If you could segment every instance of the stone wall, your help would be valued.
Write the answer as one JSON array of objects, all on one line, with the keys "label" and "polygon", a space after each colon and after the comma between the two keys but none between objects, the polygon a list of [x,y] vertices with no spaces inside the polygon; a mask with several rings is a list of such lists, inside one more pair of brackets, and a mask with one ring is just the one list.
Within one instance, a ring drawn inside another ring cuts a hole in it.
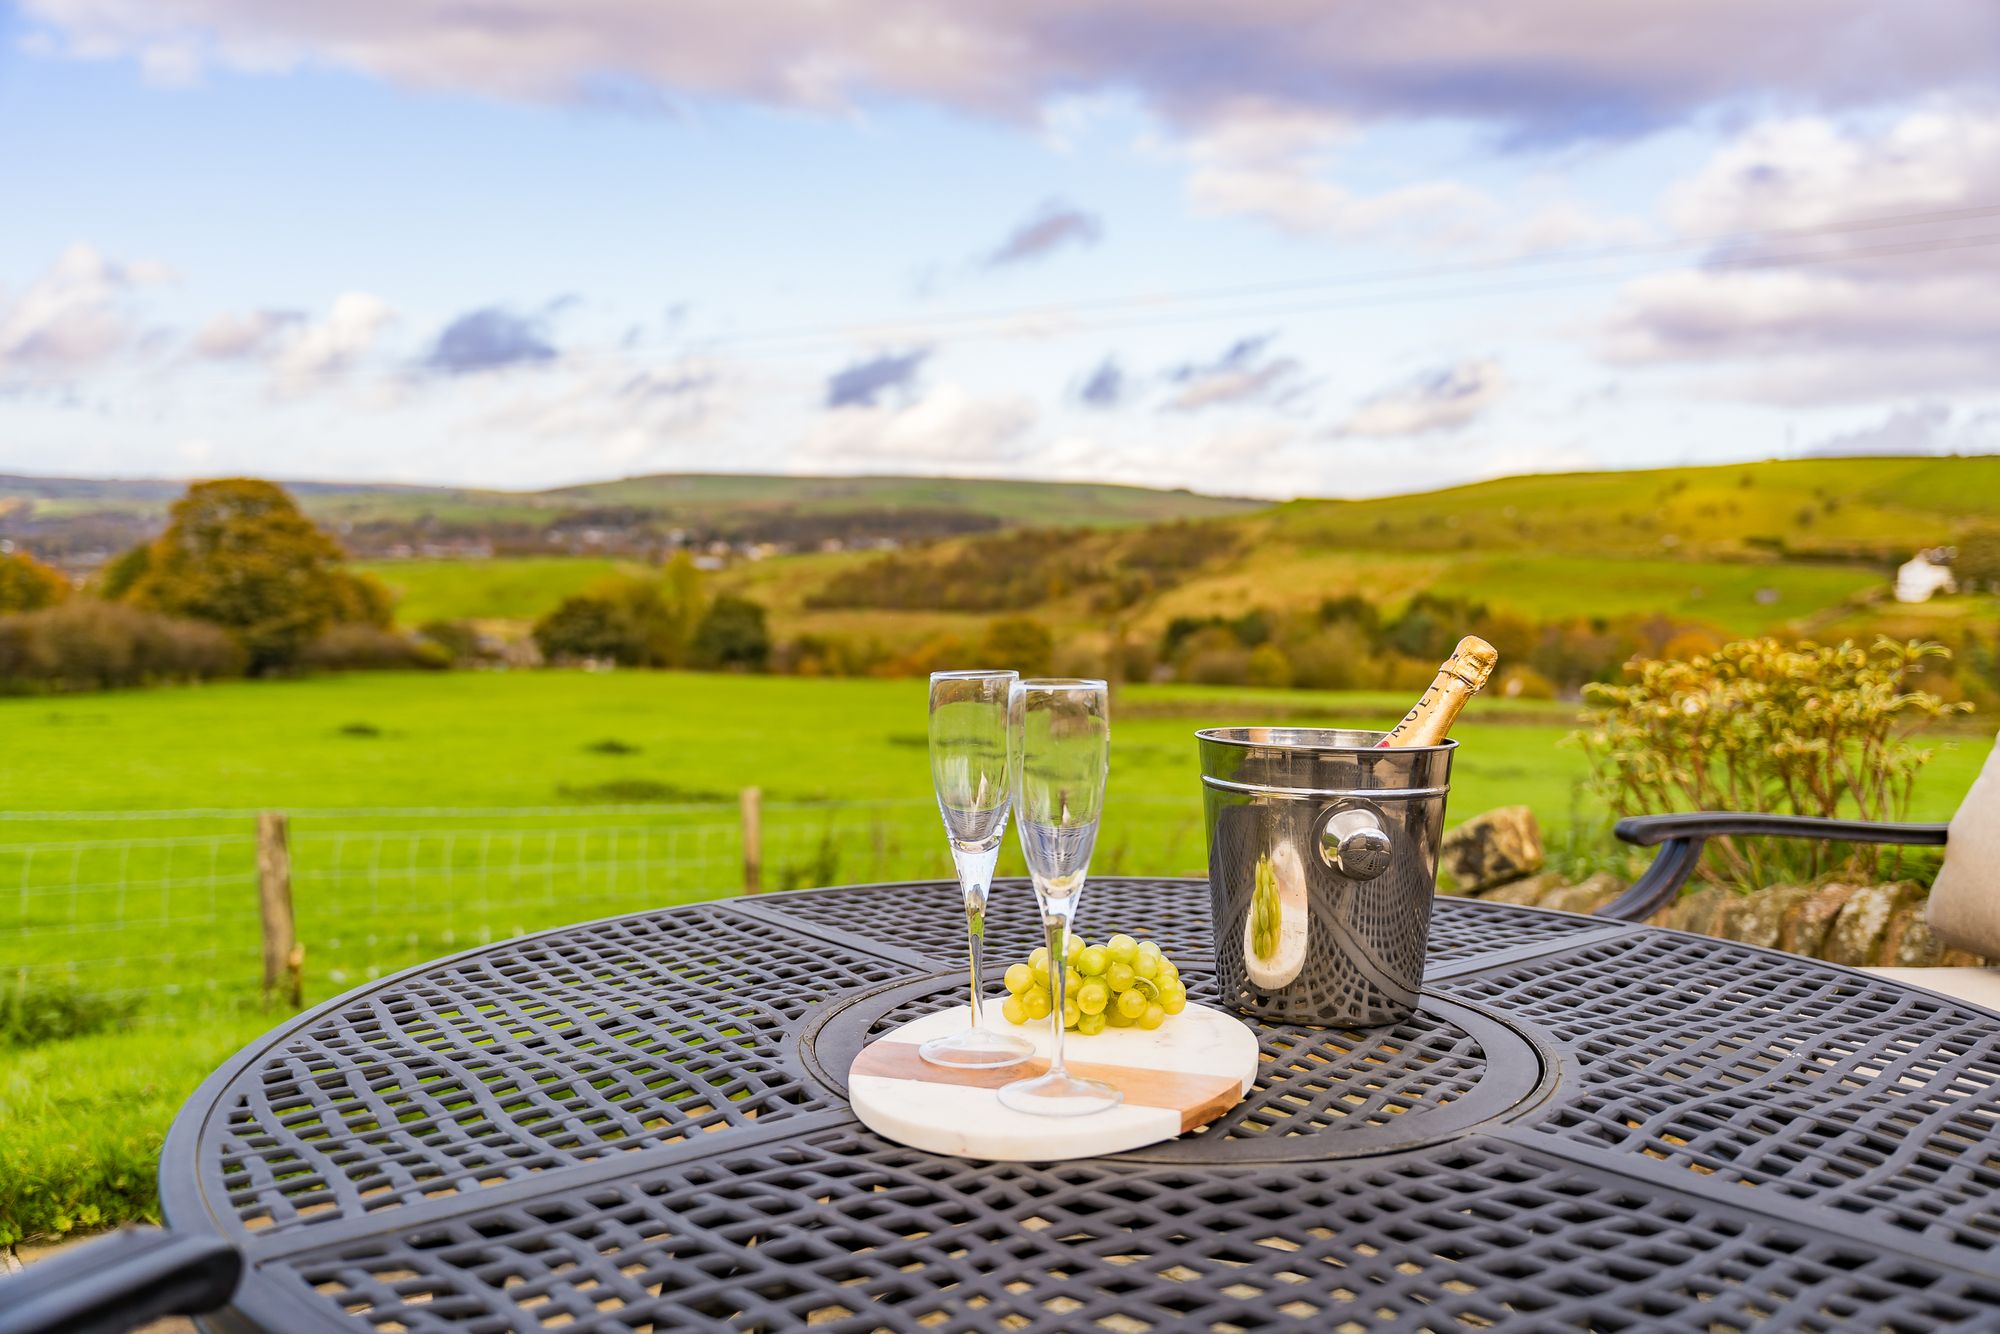
[{"label": "stone wall", "polygon": [[[1852,966],[1972,966],[1986,961],[1964,951],[1944,948],[1932,935],[1925,920],[1928,890],[1912,881],[1878,885],[1780,885],[1750,892],[1712,886],[1686,890],[1676,903],[1649,919],[1649,923],[1821,958]],[[1480,885],[1470,896],[1490,901],[1591,913],[1624,891],[1627,882],[1605,872],[1573,884],[1554,871],[1534,871],[1542,862],[1540,837],[1526,808],[1508,808],[1473,819],[1448,836],[1442,858],[1448,874],[1459,867],[1470,873],[1456,883]]]}]

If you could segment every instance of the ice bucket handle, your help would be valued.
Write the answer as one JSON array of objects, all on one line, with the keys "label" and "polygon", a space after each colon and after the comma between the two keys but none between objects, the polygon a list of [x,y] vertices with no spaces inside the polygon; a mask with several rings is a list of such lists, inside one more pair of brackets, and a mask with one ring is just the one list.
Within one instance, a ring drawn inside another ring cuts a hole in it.
[{"label": "ice bucket handle", "polygon": [[1380,812],[1370,804],[1357,800],[1330,805],[1319,819],[1318,842],[1321,856],[1327,865],[1351,881],[1366,881],[1379,876],[1391,863],[1391,843]]}]

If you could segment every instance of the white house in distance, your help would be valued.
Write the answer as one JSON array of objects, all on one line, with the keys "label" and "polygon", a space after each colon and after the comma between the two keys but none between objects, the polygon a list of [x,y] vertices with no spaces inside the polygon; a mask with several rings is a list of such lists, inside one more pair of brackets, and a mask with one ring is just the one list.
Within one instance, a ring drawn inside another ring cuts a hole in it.
[{"label": "white house in distance", "polygon": [[1898,569],[1894,589],[1896,600],[1903,603],[1919,603],[1927,601],[1936,593],[1952,593],[1957,590],[1950,564],[1956,553],[1952,548],[1930,548],[1918,552]]}]

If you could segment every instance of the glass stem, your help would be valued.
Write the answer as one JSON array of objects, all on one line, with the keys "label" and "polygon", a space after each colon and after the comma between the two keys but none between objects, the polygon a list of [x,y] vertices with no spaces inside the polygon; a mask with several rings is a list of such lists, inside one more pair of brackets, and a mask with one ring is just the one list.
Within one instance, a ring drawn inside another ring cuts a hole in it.
[{"label": "glass stem", "polygon": [[990,890],[992,874],[998,859],[999,841],[997,835],[989,847],[953,845],[952,852],[959,878],[967,914],[970,998],[970,1027],[974,1030],[983,1029],[981,973],[983,961],[985,908]]},{"label": "glass stem", "polygon": [[1051,1062],[1047,1073],[1053,1077],[1067,1073],[1064,1058],[1067,957],[1067,942],[1074,911],[1073,903],[1067,900],[1059,907],[1044,898],[1043,909],[1046,943],[1049,956],[1049,972],[1052,1000],[1051,1022],[1052,1030]]},{"label": "glass stem", "polygon": [[970,964],[970,999],[971,1027],[975,1030],[983,1029],[981,975],[984,940],[985,887],[979,887],[977,891],[971,886],[966,886],[965,898],[968,926],[968,941]]}]

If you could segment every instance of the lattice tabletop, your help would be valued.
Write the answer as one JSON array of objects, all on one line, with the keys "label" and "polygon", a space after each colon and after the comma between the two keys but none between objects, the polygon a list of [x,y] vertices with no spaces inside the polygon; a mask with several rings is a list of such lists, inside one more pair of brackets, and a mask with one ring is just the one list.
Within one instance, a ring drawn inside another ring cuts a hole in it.
[{"label": "lattice tabletop", "polygon": [[[1241,1106],[1201,1132],[1124,1156],[1048,1168],[938,1158],[873,1137],[845,1109],[847,1063],[869,1037],[957,996],[964,944],[955,886],[928,883],[802,891],[612,919],[491,946],[387,979],[316,1008],[255,1043],[205,1084],[176,1121],[163,1156],[162,1197],[172,1227],[227,1235],[249,1262],[234,1306],[206,1323],[227,1331],[868,1330],[1161,1331],[1770,1328],[1814,1330],[1992,1328],[2000,1308],[2000,1015],[1828,964],[1677,932],[1461,899],[1438,901],[1424,1008],[1402,1026],[1358,1032],[1258,1023],[1265,1071]],[[1144,925],[1181,965],[1194,998],[1213,1001],[1205,881],[1093,881],[1081,929]],[[1015,957],[1039,938],[1031,891],[1003,881],[988,913],[992,957]]]}]

